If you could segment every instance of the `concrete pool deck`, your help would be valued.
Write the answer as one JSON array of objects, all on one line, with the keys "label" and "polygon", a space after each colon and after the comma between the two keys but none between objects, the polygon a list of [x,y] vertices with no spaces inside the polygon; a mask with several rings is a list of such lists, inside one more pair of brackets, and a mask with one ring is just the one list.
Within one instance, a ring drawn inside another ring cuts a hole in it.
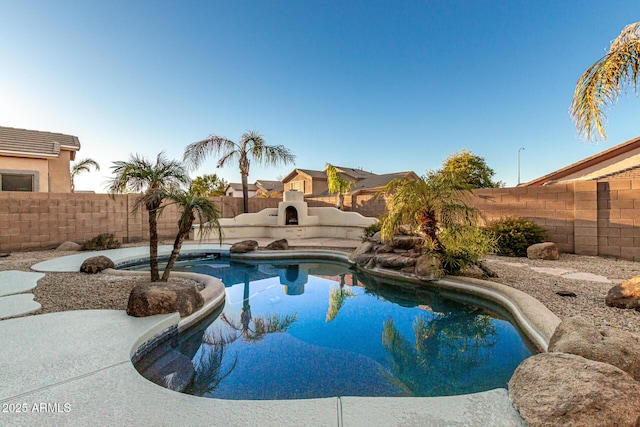
[{"label": "concrete pool deck", "polygon": [[[431,398],[387,398],[343,397],[301,400],[263,401],[236,401],[202,398],[174,392],[147,381],[134,368],[131,358],[139,346],[154,336],[177,324],[180,320],[177,314],[138,318],[128,317],[124,311],[108,310],[87,310],[55,313],[11,319],[0,322],[0,412],[0,425],[145,425],[304,426],[523,426],[522,421],[510,403],[506,388],[468,395]],[[34,268],[40,271],[78,271],[83,259],[94,254],[84,253],[38,263]],[[147,247],[112,250],[107,254],[116,262],[139,258],[149,252]],[[219,245],[189,245],[185,251],[212,250]],[[334,242],[323,241],[326,247],[343,247]],[[308,241],[303,246],[314,246]],[[161,247],[161,255],[167,248]]]}]

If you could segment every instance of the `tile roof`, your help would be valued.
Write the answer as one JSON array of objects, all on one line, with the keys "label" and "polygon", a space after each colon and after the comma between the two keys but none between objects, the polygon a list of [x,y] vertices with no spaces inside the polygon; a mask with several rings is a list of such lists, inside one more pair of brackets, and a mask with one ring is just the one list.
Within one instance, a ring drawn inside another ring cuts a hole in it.
[{"label": "tile roof", "polygon": [[[520,186],[537,186],[554,183],[567,177],[578,173],[582,173],[590,168],[600,168],[607,162],[615,162],[617,158],[622,158],[625,154],[628,156],[630,152],[640,149],[640,136],[630,140],[577,162],[535,179],[526,183],[520,184]],[[622,171],[612,171],[605,174],[610,176]],[[596,178],[589,178],[589,180],[598,179]]]},{"label": "tile roof", "polygon": [[20,156],[47,157],[58,157],[62,148],[73,151],[80,150],[80,142],[76,136],[55,133],[5,127],[0,126],[0,153],[8,153]]}]

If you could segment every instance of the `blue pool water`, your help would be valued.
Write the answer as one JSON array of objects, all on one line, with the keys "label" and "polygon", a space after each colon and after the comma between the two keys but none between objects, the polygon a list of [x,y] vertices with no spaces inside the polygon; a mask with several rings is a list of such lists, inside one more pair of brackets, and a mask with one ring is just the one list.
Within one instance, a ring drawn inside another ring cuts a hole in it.
[{"label": "blue pool water", "polygon": [[218,277],[225,283],[227,295],[224,307],[194,328],[165,342],[136,364],[137,370],[156,383],[194,395],[228,399],[293,399],[340,396],[437,396],[469,393],[504,387],[519,363],[532,354],[531,347],[510,323],[492,309],[456,302],[435,291],[407,284],[386,284],[366,275],[350,270],[348,266],[324,261],[310,262],[289,261],[241,262],[193,260],[178,266],[176,270],[204,273]]}]

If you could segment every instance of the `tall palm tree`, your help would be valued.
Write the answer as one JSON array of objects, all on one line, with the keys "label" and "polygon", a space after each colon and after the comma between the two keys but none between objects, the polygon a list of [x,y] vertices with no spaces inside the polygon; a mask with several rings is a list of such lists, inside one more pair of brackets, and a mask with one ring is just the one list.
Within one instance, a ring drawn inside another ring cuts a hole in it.
[{"label": "tall palm tree", "polygon": [[338,193],[338,201],[336,207],[341,210],[344,208],[344,194],[348,193],[354,184],[354,182],[345,179],[340,175],[338,171],[332,164],[326,163],[325,168],[325,172],[327,175],[328,191],[333,194]]},{"label": "tall palm tree", "polygon": [[585,137],[590,141],[607,138],[604,129],[605,111],[616,103],[619,95],[625,85],[632,85],[637,92],[639,86],[640,72],[640,22],[636,22],[625,27],[619,36],[611,42],[609,51],[585,71],[578,81],[575,90],[572,103],[570,107],[570,113],[575,123],[578,133]]},{"label": "tall palm tree", "polygon": [[230,163],[237,162],[242,179],[244,213],[248,213],[248,178],[250,166],[252,160],[261,165],[272,166],[293,163],[295,158],[291,151],[282,145],[271,146],[267,145],[263,137],[256,131],[251,131],[243,134],[237,143],[226,138],[212,134],[207,139],[187,145],[183,160],[194,168],[200,167],[206,156],[212,153],[220,156],[216,167],[222,167]]},{"label": "tall palm tree", "polygon": [[381,220],[381,234],[384,239],[391,240],[395,231],[400,225],[407,224],[418,227],[428,240],[434,252],[443,252],[444,248],[439,236],[439,232],[445,229],[450,232],[454,232],[464,226],[473,223],[479,214],[478,210],[465,203],[464,199],[470,192],[469,187],[456,180],[452,175],[445,173],[431,173],[418,179],[398,178],[391,181],[382,189],[380,195],[387,199],[387,213]]},{"label": "tall palm tree", "polygon": [[100,170],[99,164],[94,160],[90,158],[79,160],[73,164],[70,171],[71,191],[72,193],[75,192],[75,177],[82,173],[86,172],[90,172],[92,167],[96,171]]},{"label": "tall palm tree", "polygon": [[213,231],[214,229],[218,231],[219,243],[222,244],[222,230],[219,223],[219,213],[214,202],[211,201],[205,197],[197,196],[191,191],[180,190],[171,191],[164,196],[170,202],[160,207],[161,210],[170,205],[176,205],[180,211],[180,216],[178,222],[178,231],[174,243],[173,248],[164,271],[161,281],[168,281],[172,269],[179,255],[184,240],[188,235],[194,222],[197,218],[202,232],[201,236]]},{"label": "tall palm tree", "polygon": [[168,160],[161,151],[157,156],[155,164],[137,154],[130,156],[128,161],[116,161],[111,168],[115,177],[110,180],[108,191],[112,196],[117,193],[142,192],[141,196],[136,201],[133,207],[134,213],[143,205],[148,213],[150,252],[150,259],[151,281],[160,281],[158,266],[158,244],[157,221],[163,201],[169,193],[178,189],[180,185],[187,185],[190,181],[186,170],[183,164],[174,160]]}]

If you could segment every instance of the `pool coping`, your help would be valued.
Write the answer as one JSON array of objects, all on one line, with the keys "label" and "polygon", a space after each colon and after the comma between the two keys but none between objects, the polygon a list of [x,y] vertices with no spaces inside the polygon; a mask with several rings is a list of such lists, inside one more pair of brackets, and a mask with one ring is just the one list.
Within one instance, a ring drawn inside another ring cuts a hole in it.
[{"label": "pool coping", "polygon": [[[281,426],[294,424],[325,425],[388,425],[404,418],[406,425],[431,425],[438,426],[474,424],[492,426],[523,425],[522,421],[510,403],[506,389],[497,389],[475,394],[429,398],[385,398],[343,397],[289,401],[231,401],[203,398],[179,394],[150,383],[135,371],[131,360],[145,345],[152,346],[167,334],[186,329],[208,314],[224,301],[224,285],[218,279],[212,280],[193,276],[194,273],[184,273],[185,276],[208,281],[204,289],[211,288],[211,293],[203,308],[187,318],[180,319],[177,313],[146,318],[129,318],[133,325],[144,321],[151,325],[135,332],[133,341],[121,342],[119,346],[128,348],[128,362],[117,368],[124,371],[115,376],[133,389],[144,389],[147,397],[157,396],[155,412],[147,409],[145,420],[151,420],[164,410],[167,405],[178,408],[188,402],[198,408],[225,409],[224,425],[235,425],[236,418],[227,418],[236,411],[249,411],[248,416],[263,425]],[[455,278],[447,277],[429,284],[472,293],[506,304],[527,334],[533,331],[536,342],[548,343],[550,329],[559,319],[543,306],[544,310],[537,306],[542,304],[530,296],[507,286],[492,282],[463,278],[473,284],[466,285]],[[231,254],[231,258],[246,259],[270,259],[295,256],[299,259],[326,259],[353,264],[348,259],[348,254],[324,249],[309,250],[261,251],[241,255]],[[367,272],[383,277],[394,277],[407,280],[407,275],[374,269]],[[267,420],[267,414],[285,407],[293,413]],[[87,310],[74,313],[80,316],[102,312],[115,312],[111,310]],[[67,381],[68,387],[73,389],[83,381],[81,377]],[[117,252],[110,252],[112,259],[118,263],[128,258],[124,252],[120,259]],[[42,319],[59,317],[60,312],[30,317]],[[27,395],[27,393],[6,398],[0,397],[0,402],[8,402]],[[75,417],[71,416],[69,424],[79,424],[85,414]],[[88,386],[92,393],[103,392],[104,387]],[[335,410],[333,420],[326,419],[328,409]],[[139,274],[134,272],[110,271],[107,274]],[[549,313],[554,317],[544,322],[536,322]],[[26,318],[13,319],[11,325],[16,325]],[[116,367],[98,367],[97,372]],[[94,406],[94,411],[103,411],[102,406]],[[202,425],[210,425],[212,419],[208,419]],[[190,252],[198,252],[196,248],[192,246]],[[135,407],[132,413],[137,413],[140,408]],[[368,420],[361,418],[353,414],[359,414]],[[162,420],[168,421],[168,414]]]}]

